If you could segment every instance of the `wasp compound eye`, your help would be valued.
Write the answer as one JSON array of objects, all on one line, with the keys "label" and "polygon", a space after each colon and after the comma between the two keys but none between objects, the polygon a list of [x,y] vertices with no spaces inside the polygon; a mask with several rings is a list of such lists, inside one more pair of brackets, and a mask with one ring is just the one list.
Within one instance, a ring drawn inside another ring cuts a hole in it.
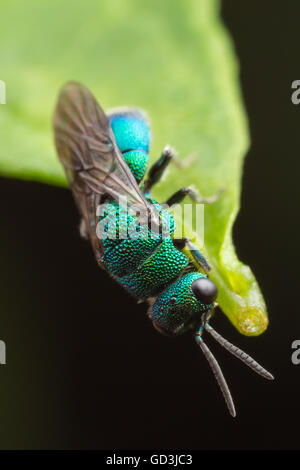
[{"label": "wasp compound eye", "polygon": [[193,292],[196,298],[201,302],[206,305],[211,304],[216,300],[218,293],[216,285],[210,280],[206,278],[202,277],[204,278],[199,278],[194,281],[191,286]]}]

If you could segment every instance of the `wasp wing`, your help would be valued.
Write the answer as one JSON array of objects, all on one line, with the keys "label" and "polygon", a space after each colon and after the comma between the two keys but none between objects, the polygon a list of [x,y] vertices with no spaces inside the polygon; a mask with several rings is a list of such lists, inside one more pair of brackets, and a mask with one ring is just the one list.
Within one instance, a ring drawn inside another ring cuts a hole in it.
[{"label": "wasp wing", "polygon": [[54,127],[56,148],[61,162],[65,169],[68,180],[78,207],[85,221],[98,262],[102,251],[100,241],[96,237],[95,231],[97,206],[100,202],[102,197],[107,197],[118,202],[126,200],[127,207],[134,206],[135,210],[146,214],[153,225],[159,227],[159,216],[155,208],[148,202],[138,186],[118,147],[108,118],[88,89],[79,83],[71,82],[63,86],[60,93],[54,116]]}]

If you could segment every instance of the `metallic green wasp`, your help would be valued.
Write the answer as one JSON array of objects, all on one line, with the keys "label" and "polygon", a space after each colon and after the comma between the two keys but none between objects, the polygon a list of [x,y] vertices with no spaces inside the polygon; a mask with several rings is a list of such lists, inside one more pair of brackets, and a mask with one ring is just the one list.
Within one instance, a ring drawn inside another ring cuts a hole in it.
[{"label": "metallic green wasp", "polygon": [[[67,83],[60,92],[54,118],[55,141],[59,158],[65,169],[68,180],[81,216],[81,234],[90,239],[98,264],[139,301],[147,301],[149,305],[148,314],[155,328],[163,334],[179,335],[191,330],[209,363],[220,387],[231,415],[235,416],[235,409],[228,386],[217,362],[203,340],[204,330],[208,333],[226,349],[266,379],[273,379],[272,375],[245,353],[227,341],[210,326],[209,321],[216,305],[217,287],[208,277],[210,268],[204,257],[194,245],[186,238],[179,240],[174,238],[175,222],[169,210],[151,198],[150,192],[153,185],[158,182],[166,168],[174,157],[173,151],[167,146],[158,161],[151,167],[144,181],[149,159],[150,127],[144,114],[133,108],[120,108],[106,115],[90,92],[83,85],[76,83]],[[168,207],[180,202],[187,196],[197,200],[197,195],[192,188],[182,188],[166,201]],[[190,252],[190,258],[183,253],[184,248]],[[143,214],[142,222],[139,214]]]}]

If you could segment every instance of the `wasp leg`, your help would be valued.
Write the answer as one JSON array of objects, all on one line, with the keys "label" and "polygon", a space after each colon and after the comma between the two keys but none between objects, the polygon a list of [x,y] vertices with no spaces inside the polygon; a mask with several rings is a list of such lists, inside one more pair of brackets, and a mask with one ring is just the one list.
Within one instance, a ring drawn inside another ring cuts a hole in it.
[{"label": "wasp leg", "polygon": [[199,202],[199,195],[195,189],[191,187],[184,187],[180,189],[169,198],[168,199],[165,203],[169,206],[173,206],[173,205],[181,203],[183,199],[187,196],[188,196],[194,201]]},{"label": "wasp leg", "polygon": [[151,167],[148,173],[148,177],[144,184],[144,188],[143,189],[145,193],[149,193],[153,185],[157,183],[162,178],[163,174],[171,161],[175,156],[175,151],[170,147],[166,145],[161,156]]},{"label": "wasp leg", "polygon": [[79,232],[81,237],[87,240],[89,238],[88,234],[88,230],[87,229],[86,224],[83,218],[80,220],[79,227]]},{"label": "wasp leg", "polygon": [[196,189],[191,186],[190,187],[186,187],[182,188],[172,195],[166,202],[167,205],[170,206],[181,203],[183,199],[187,196],[188,196],[194,201],[198,203],[209,204],[216,202],[219,199],[220,195],[224,190],[223,188],[218,191],[217,192],[217,193],[211,196],[207,197],[203,197]]},{"label": "wasp leg", "polygon": [[175,166],[181,169],[185,169],[190,167],[197,159],[197,158],[194,154],[190,154],[183,159],[179,159],[176,154],[175,156],[174,154],[173,162]]},{"label": "wasp leg", "polygon": [[181,250],[186,247],[190,252],[192,257],[196,263],[197,264],[202,268],[207,275],[208,275],[211,269],[211,268],[204,256],[202,254],[191,241],[187,238],[184,238],[180,239],[175,239],[173,240],[175,247]]}]

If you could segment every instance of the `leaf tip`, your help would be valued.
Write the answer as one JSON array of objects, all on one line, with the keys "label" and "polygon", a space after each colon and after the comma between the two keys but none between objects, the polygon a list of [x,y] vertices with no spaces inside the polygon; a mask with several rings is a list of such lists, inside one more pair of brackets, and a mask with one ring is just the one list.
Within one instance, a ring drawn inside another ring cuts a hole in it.
[{"label": "leaf tip", "polygon": [[237,326],[240,332],[245,335],[250,336],[256,336],[262,334],[266,329],[268,325],[268,320],[266,312],[260,308],[255,306],[253,307],[245,307],[240,309],[237,316]]}]

